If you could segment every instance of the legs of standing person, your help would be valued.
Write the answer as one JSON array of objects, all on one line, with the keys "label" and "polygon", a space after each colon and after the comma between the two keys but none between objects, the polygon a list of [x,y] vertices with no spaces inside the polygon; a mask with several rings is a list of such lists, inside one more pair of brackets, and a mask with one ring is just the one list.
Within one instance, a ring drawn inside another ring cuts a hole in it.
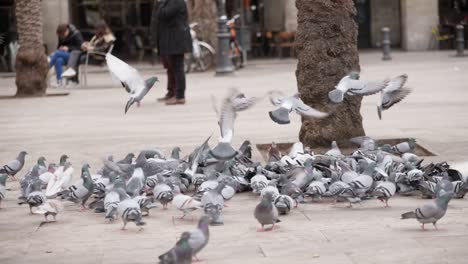
[{"label": "legs of standing person", "polygon": [[169,60],[170,67],[172,68],[174,73],[175,79],[175,98],[169,102],[166,103],[171,104],[181,104],[185,103],[185,94],[186,82],[184,68],[184,54],[176,54],[174,55],[170,55]]},{"label": "legs of standing person", "polygon": [[62,76],[62,68],[64,64],[68,61],[69,57],[69,53],[64,51],[58,50],[53,54],[53,55],[50,61],[49,67],[55,67],[57,81],[60,82],[61,82]]},{"label": "legs of standing person", "polygon": [[169,57],[167,56],[161,56],[161,58],[163,65],[167,72],[168,81],[167,82],[167,92],[165,96],[161,98],[158,99],[158,101],[165,101],[175,96],[175,78],[173,69],[169,61]]}]

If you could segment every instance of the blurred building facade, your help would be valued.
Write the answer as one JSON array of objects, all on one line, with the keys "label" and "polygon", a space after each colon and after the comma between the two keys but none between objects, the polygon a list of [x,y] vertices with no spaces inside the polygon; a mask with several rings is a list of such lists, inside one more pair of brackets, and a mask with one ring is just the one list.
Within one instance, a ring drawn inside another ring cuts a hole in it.
[{"label": "blurred building facade", "polygon": [[[468,22],[468,0],[354,0],[357,8],[356,20],[359,26],[359,38],[358,45],[360,49],[380,47],[381,39],[381,27],[390,27],[392,45],[407,50],[427,50],[431,41],[436,34],[454,35],[453,29],[456,24]],[[59,23],[71,22],[81,30],[86,38],[91,38],[94,26],[100,19],[104,19],[111,27],[117,37],[116,50],[130,55],[149,51],[149,27],[154,0],[42,0],[43,9],[44,41],[50,51],[54,49],[56,45],[55,29]],[[239,12],[244,18],[243,36],[248,36],[249,40],[244,42],[252,54],[260,56],[270,53],[279,47],[294,47],[294,34],[297,28],[295,0],[226,0],[226,10],[229,17]],[[0,0],[0,26],[2,31],[7,30],[14,4],[14,0]],[[444,46],[451,47],[450,43]]]}]

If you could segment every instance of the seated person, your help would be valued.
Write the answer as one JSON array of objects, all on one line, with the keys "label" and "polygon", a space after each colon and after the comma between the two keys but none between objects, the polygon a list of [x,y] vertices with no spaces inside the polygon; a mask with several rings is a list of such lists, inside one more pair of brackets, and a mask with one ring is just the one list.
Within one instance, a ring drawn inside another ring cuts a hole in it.
[{"label": "seated person", "polygon": [[57,49],[50,58],[49,67],[55,67],[57,83],[57,87],[62,85],[62,67],[66,62],[70,68],[70,58],[81,55],[81,46],[83,43],[83,38],[81,34],[74,25],[70,24],[62,24],[57,27],[58,45]]},{"label": "seated person", "polygon": [[[96,27],[96,32],[92,39],[88,42],[82,43],[81,48],[82,51],[85,52],[91,51],[96,52],[106,53],[109,49],[116,39],[112,32],[105,22],[100,22]],[[67,78],[71,78],[76,76],[77,72],[78,64],[84,62],[85,58],[84,56],[79,57],[80,53],[77,57],[71,56],[70,57],[68,66],[70,67],[62,74],[62,77]],[[90,56],[90,63],[101,63],[104,61],[104,57],[98,54],[92,53]]]}]

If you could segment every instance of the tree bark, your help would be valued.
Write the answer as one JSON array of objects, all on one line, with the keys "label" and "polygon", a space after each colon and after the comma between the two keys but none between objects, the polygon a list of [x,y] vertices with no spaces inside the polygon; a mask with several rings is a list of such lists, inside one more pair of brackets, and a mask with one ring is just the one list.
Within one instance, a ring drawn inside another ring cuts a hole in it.
[{"label": "tree bark", "polygon": [[198,24],[197,28],[195,28],[198,37],[202,39],[209,44],[217,51],[217,19],[218,21],[217,13],[217,9],[216,0],[188,0],[187,4],[189,12],[190,22],[197,22]]},{"label": "tree bark", "polygon": [[296,5],[298,9],[298,27],[296,39],[298,54],[298,63],[296,74],[301,99],[307,104],[322,111],[329,112],[329,116],[323,119],[303,119],[302,125],[299,135],[300,140],[307,146],[328,146],[334,140],[341,142],[353,137],[365,135],[362,123],[362,118],[360,111],[362,97],[356,96],[346,96],[342,104],[336,105],[331,104],[328,99],[328,92],[332,90],[342,77],[354,70],[359,72],[359,56],[357,48],[357,39],[358,29],[354,19],[356,12],[353,0],[296,0]]},{"label": "tree bark", "polygon": [[42,19],[41,4],[41,0],[16,0],[16,7],[17,28],[19,37],[19,43],[20,47],[17,54],[16,61],[16,79],[17,91],[16,96],[33,96],[44,95],[46,91],[47,85],[46,78],[47,80],[48,65],[43,43]]}]

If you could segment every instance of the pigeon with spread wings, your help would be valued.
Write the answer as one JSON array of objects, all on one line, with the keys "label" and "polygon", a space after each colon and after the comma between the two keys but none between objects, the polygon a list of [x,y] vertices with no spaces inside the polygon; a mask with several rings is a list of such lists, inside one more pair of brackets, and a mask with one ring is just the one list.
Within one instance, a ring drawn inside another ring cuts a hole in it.
[{"label": "pigeon with spread wings", "polygon": [[106,59],[109,70],[114,80],[118,80],[129,94],[130,94],[130,98],[127,102],[125,109],[126,114],[128,110],[136,101],[138,107],[145,96],[153,86],[158,79],[157,77],[151,77],[146,80],[143,79],[136,69],[109,53],[106,55]]},{"label": "pigeon with spread wings", "polygon": [[284,96],[281,92],[277,91],[269,91],[270,99],[271,103],[275,106],[279,106],[279,108],[273,111],[269,111],[270,118],[275,122],[279,124],[290,124],[289,113],[294,110],[296,113],[305,117],[314,118],[322,118],[327,116],[328,114],[317,110],[305,104],[300,98],[300,94],[298,93],[290,97]]}]

